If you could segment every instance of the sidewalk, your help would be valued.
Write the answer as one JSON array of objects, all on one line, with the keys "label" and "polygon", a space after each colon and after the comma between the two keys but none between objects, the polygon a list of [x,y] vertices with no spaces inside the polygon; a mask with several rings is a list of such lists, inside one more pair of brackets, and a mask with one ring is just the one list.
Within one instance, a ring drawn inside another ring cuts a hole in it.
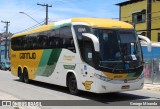
[{"label": "sidewalk", "polygon": [[143,89],[146,90],[159,91],[160,91],[160,84],[144,84],[144,85]]}]

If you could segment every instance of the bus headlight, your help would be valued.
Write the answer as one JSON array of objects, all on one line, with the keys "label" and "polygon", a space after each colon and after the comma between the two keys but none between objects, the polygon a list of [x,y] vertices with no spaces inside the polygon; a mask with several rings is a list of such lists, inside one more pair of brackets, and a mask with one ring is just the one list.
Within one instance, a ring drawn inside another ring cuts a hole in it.
[{"label": "bus headlight", "polygon": [[97,74],[95,74],[95,77],[99,79],[107,82],[111,80],[112,79],[107,78],[107,77]]},{"label": "bus headlight", "polygon": [[94,74],[95,77],[99,79],[100,79],[100,75],[96,74]]},{"label": "bus headlight", "polygon": [[144,73],[143,73],[137,78],[140,79],[144,78]]}]

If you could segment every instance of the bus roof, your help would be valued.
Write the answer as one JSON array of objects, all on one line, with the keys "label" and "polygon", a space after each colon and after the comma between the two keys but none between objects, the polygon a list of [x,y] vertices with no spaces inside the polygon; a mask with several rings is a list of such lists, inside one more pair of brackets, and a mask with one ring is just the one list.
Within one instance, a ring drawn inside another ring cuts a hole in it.
[{"label": "bus roof", "polygon": [[33,33],[37,33],[38,32],[50,30],[50,28],[54,26],[54,23],[50,23],[52,24],[45,25],[32,29],[25,32],[19,33],[12,36],[12,37],[16,37],[25,35]]},{"label": "bus roof", "polygon": [[33,33],[42,32],[40,31],[45,31],[49,30],[55,26],[61,25],[74,22],[80,22],[85,23],[93,27],[109,28],[124,28],[133,29],[133,26],[132,25],[121,21],[109,19],[99,18],[74,18],[66,20],[56,22],[46,25],[41,26],[31,30],[21,33],[13,35],[12,37],[16,37],[25,35]]},{"label": "bus roof", "polygon": [[102,18],[74,18],[73,17],[72,22],[83,22],[89,24],[91,26],[95,27],[110,28],[133,28],[133,26],[132,25],[122,21],[115,20]]}]

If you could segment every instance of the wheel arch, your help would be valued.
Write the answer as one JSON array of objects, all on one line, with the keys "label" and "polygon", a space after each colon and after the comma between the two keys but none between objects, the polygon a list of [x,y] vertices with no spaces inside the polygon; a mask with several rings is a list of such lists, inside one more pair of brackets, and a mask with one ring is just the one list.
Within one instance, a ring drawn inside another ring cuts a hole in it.
[{"label": "wheel arch", "polygon": [[74,73],[76,72],[72,70],[68,70],[66,76],[66,85],[68,88],[68,81],[70,76],[73,75],[75,76],[77,83],[77,87],[79,90],[79,86],[78,82],[79,84],[79,79],[76,73]]},{"label": "wheel arch", "polygon": [[23,67],[23,71],[26,69],[28,72],[28,68],[29,67],[25,66]]}]

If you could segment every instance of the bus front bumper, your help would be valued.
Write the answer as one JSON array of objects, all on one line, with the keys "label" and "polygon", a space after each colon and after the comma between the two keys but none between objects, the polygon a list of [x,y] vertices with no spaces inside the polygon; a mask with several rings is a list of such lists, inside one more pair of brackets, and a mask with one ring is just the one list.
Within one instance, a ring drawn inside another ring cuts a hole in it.
[{"label": "bus front bumper", "polygon": [[142,79],[138,79],[129,81],[121,81],[123,80],[119,81],[113,80],[107,82],[99,79],[96,80],[96,84],[95,87],[96,85],[95,92],[98,93],[102,93],[117,92],[121,92],[125,91],[138,90],[143,88],[144,84],[144,78],[140,78]]}]

